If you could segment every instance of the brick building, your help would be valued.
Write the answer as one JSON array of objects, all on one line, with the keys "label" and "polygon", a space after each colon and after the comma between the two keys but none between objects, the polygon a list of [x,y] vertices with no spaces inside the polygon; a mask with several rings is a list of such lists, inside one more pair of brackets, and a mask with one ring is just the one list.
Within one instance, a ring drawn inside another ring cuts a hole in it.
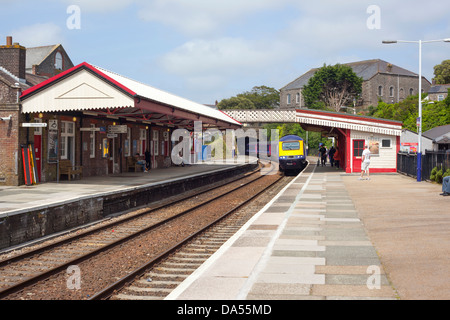
[{"label": "brick building", "polygon": [[73,67],[74,66],[70,58],[61,44],[45,46],[27,48],[26,53],[26,63],[25,67],[26,71],[29,75],[27,80],[29,81],[36,78],[31,76],[32,75],[49,78]]},{"label": "brick building", "polygon": [[[418,74],[412,72],[382,60],[379,59],[369,60],[344,64],[352,68],[356,75],[363,78],[362,91],[361,97],[356,103],[356,110],[358,111],[367,109],[369,105],[376,106],[379,100],[389,103],[396,103],[401,101],[410,95],[414,95],[418,93]],[[309,80],[319,68],[315,68],[310,70],[301,76],[280,89],[280,108],[285,109],[306,108],[302,93],[303,87],[307,84]],[[429,81],[424,77],[422,77],[422,92],[428,92],[431,85]]]},{"label": "brick building", "polygon": [[74,66],[64,49],[61,45],[33,48],[26,48],[18,43],[13,42],[12,36],[6,37],[6,44],[0,46],[0,145],[2,149],[0,153],[0,185],[18,185],[24,182],[21,158],[21,145],[27,144],[27,133],[29,136],[31,129],[22,129],[20,124],[29,120],[27,115],[21,114],[22,107],[19,99],[21,92],[26,90],[33,86],[46,80],[50,77]]}]

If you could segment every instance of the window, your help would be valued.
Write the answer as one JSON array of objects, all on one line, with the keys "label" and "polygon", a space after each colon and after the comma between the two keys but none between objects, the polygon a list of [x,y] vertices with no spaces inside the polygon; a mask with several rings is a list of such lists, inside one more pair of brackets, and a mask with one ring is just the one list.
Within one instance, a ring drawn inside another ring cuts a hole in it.
[{"label": "window", "polygon": [[159,154],[158,150],[159,138],[159,131],[157,130],[153,130],[153,146],[154,150],[153,155],[157,156]]},{"label": "window", "polygon": [[128,157],[131,155],[131,147],[130,149],[131,141],[131,128],[129,127],[127,127],[127,133],[126,138],[124,144],[124,146],[125,156]]},{"label": "window", "polygon": [[[95,158],[95,131],[91,131],[90,134],[90,158]],[[95,128],[95,124],[90,124],[91,129],[92,128]]]},{"label": "window", "polygon": [[300,93],[297,93],[296,96],[296,103],[300,103]]},{"label": "window", "polygon": [[391,146],[391,139],[382,139],[381,147],[384,148],[390,148]]},{"label": "window", "polygon": [[285,150],[298,150],[300,149],[300,145],[299,141],[295,141],[293,142],[283,142],[282,145],[282,149]]},{"label": "window", "polygon": [[392,85],[389,89],[389,93],[390,97],[394,97],[394,88]]},{"label": "window", "polygon": [[443,101],[444,99],[444,95],[440,94],[439,96],[438,94],[438,101]]},{"label": "window", "polygon": [[291,94],[287,94],[287,104],[291,104]]},{"label": "window", "polygon": [[414,90],[412,89],[414,88],[410,88],[409,91],[409,95],[413,95]]},{"label": "window", "polygon": [[61,121],[61,143],[60,147],[61,153],[61,159],[68,159],[73,160],[74,136],[74,122],[65,121]]},{"label": "window", "polygon": [[55,55],[55,69],[57,69],[62,70],[63,68],[63,59],[61,53],[58,51]]},{"label": "window", "polygon": [[356,157],[361,157],[364,149],[364,140],[353,140],[353,156]]},{"label": "window", "polygon": [[383,88],[384,87],[380,86],[378,88],[378,96],[382,96],[383,94]]}]

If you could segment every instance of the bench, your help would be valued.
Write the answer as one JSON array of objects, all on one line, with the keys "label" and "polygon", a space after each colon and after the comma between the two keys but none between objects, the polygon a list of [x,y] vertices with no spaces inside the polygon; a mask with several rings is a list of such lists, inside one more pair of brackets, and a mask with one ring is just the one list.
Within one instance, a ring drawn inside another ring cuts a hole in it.
[{"label": "bench", "polygon": [[127,157],[127,171],[128,173],[131,168],[134,172],[141,172],[142,170],[142,165],[138,164],[137,163],[135,158],[131,156],[129,157]]},{"label": "bench", "polygon": [[61,177],[61,175],[67,175],[69,181],[71,180],[71,176],[79,174],[81,179],[82,172],[83,166],[73,165],[72,164],[70,160],[60,160],[59,163],[59,177]]}]

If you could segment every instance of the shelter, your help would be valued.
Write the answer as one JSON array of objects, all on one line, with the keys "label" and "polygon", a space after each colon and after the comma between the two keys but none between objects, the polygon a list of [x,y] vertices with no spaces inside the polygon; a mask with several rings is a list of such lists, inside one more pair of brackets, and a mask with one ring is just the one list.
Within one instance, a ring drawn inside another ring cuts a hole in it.
[{"label": "shelter", "polygon": [[152,158],[151,164],[152,168],[171,166],[170,152],[171,148],[170,136],[173,130],[179,128],[190,130],[194,128],[194,122],[201,122],[203,128],[231,129],[240,128],[241,124],[222,112],[128,78],[113,72],[83,62],[22,92],[20,99],[23,130],[27,145],[32,143],[34,148],[39,181],[50,181],[59,179],[58,163],[70,161],[72,165],[83,166],[82,176],[90,176],[126,172],[129,168],[130,159],[136,154],[143,156],[148,149]]},{"label": "shelter", "polygon": [[346,173],[361,172],[361,157],[365,144],[369,145],[372,155],[371,159],[370,172],[396,172],[397,164],[397,159],[396,155],[400,149],[400,138],[402,131],[402,123],[398,121],[375,118],[371,117],[319,110],[303,109],[296,109],[296,120],[305,130],[310,131],[322,132],[322,136],[334,137],[341,156],[340,163]]}]

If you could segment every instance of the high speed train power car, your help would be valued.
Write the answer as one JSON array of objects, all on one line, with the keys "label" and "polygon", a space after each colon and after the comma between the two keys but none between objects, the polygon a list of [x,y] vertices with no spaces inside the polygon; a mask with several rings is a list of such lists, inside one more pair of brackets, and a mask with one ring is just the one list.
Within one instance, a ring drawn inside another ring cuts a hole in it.
[{"label": "high speed train power car", "polygon": [[283,172],[290,171],[299,171],[303,169],[306,165],[306,161],[304,141],[302,138],[296,135],[287,135],[279,139],[279,150],[278,148],[279,156],[279,170]]}]

